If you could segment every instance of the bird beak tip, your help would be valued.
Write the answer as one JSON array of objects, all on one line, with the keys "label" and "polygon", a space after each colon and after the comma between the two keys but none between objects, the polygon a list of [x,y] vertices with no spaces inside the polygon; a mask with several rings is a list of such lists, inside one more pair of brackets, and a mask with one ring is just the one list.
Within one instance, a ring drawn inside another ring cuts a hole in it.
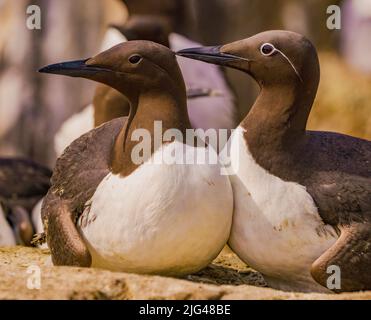
[{"label": "bird beak tip", "polygon": [[222,46],[218,45],[220,46],[203,47],[184,49],[177,52],[176,51],[176,55],[196,60],[204,61],[205,62],[224,66],[228,66],[232,61],[239,60],[239,57],[228,54],[221,52]]},{"label": "bird beak tip", "polygon": [[43,67],[39,69],[36,71],[39,73],[48,73],[48,68],[47,67]]},{"label": "bird beak tip", "polygon": [[48,65],[39,69],[38,72],[41,73],[57,74],[75,77],[83,77],[92,73],[100,71],[100,69],[96,67],[87,65],[85,62],[90,59],[82,59],[84,60],[79,60],[63,62],[54,64]]}]

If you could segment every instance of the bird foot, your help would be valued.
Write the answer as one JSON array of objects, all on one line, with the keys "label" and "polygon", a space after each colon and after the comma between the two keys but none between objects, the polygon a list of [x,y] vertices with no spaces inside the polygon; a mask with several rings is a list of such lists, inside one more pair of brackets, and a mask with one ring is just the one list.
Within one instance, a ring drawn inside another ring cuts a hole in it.
[{"label": "bird foot", "polygon": [[45,243],[46,243],[46,234],[44,233],[38,233],[34,235],[31,241],[31,245],[37,247],[35,246],[41,245]]}]

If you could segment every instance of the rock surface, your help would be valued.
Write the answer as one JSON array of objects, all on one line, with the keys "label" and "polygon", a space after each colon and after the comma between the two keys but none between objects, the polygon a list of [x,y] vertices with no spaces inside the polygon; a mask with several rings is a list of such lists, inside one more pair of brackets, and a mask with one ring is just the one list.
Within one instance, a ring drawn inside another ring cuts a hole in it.
[{"label": "rock surface", "polygon": [[[20,247],[0,248],[0,299],[307,299],[371,299],[371,292],[335,294],[310,294],[283,292],[264,287],[265,283],[260,274],[245,266],[233,253],[226,249],[222,253],[208,268],[196,274],[183,279],[112,272],[103,270],[66,267],[55,267],[51,265],[48,251],[39,249]],[[27,288],[38,283],[34,281],[38,268],[40,268],[40,289]]]}]

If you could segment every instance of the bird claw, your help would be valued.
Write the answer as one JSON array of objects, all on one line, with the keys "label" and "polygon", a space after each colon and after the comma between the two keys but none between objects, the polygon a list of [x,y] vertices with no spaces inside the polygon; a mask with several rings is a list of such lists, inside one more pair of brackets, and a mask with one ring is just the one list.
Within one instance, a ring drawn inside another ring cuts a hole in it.
[{"label": "bird claw", "polygon": [[34,235],[31,241],[31,245],[37,247],[35,246],[41,245],[45,243],[46,243],[46,235],[43,231],[43,233],[38,233]]}]

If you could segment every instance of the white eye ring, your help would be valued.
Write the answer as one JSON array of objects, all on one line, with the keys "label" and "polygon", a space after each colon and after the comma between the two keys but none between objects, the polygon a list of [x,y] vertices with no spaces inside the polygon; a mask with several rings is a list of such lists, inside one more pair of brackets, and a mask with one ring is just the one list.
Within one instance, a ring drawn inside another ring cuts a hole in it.
[{"label": "white eye ring", "polygon": [[142,61],[142,57],[138,54],[134,54],[132,55],[128,58],[128,59],[130,63],[134,65],[140,63]]},{"label": "white eye ring", "polygon": [[[260,49],[260,53],[264,56],[270,56],[274,54],[277,50],[271,43],[265,43],[261,45]],[[271,51],[267,51],[267,49],[269,50]]]}]

